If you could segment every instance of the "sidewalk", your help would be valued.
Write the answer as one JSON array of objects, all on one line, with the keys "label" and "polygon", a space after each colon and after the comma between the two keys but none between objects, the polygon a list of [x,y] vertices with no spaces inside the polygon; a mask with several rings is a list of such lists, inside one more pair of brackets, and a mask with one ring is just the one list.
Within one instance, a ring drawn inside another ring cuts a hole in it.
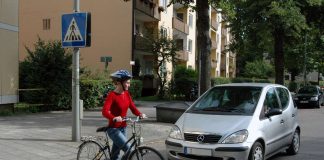
[{"label": "sidewalk", "polygon": [[[31,160],[43,160],[52,159],[69,160],[76,159],[77,151],[78,147],[82,142],[72,142],[72,112],[60,112],[41,113],[6,117],[0,117],[0,160],[14,160],[18,159]],[[149,118],[142,123],[142,135],[144,138],[144,143],[155,146],[157,143],[164,144],[164,141],[167,137],[172,124],[162,123],[156,122],[155,110],[154,106],[161,103],[149,102],[135,102],[141,112],[147,114]],[[81,121],[82,125],[81,130],[81,136],[90,135],[96,135],[105,136],[101,133],[95,133],[96,128],[103,126],[107,124],[107,120],[103,118],[100,111],[92,111],[90,112],[85,112],[83,120]]]}]

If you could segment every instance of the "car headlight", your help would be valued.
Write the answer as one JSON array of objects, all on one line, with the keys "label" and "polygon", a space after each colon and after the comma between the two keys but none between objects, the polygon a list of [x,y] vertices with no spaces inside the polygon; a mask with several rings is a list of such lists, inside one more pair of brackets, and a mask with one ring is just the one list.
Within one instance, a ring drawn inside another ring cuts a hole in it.
[{"label": "car headlight", "polygon": [[241,130],[239,131],[234,133],[228,136],[222,143],[232,144],[237,143],[242,143],[247,139],[248,135],[248,131],[246,130]]},{"label": "car headlight", "polygon": [[183,139],[182,136],[181,132],[179,128],[180,127],[178,127],[174,125],[171,129],[169,136],[170,138],[182,140]]},{"label": "car headlight", "polygon": [[310,100],[313,101],[317,101],[318,99],[318,97],[311,97]]}]

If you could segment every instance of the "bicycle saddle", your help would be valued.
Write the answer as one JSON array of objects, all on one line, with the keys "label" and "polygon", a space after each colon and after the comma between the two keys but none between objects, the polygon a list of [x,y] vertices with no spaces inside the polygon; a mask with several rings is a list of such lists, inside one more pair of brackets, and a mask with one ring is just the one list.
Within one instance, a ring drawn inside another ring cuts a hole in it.
[{"label": "bicycle saddle", "polygon": [[101,127],[97,128],[96,132],[106,132],[106,130],[110,127],[107,126],[103,126],[105,127]]}]

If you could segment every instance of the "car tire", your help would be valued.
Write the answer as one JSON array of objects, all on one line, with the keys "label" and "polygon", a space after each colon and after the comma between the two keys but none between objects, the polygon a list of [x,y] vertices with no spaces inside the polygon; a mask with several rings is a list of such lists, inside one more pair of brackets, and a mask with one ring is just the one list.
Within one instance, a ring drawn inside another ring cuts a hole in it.
[{"label": "car tire", "polygon": [[249,160],[264,160],[264,149],[263,145],[259,142],[255,142],[252,147],[249,154]]},{"label": "car tire", "polygon": [[296,130],[294,133],[290,146],[287,150],[286,149],[287,154],[292,155],[296,155],[298,153],[300,145],[300,134],[299,130]]}]

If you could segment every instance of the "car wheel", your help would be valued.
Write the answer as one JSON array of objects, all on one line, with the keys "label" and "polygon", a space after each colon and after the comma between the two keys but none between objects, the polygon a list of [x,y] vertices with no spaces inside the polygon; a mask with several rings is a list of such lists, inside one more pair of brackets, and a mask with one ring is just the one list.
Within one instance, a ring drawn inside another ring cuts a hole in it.
[{"label": "car wheel", "polygon": [[292,155],[296,155],[298,153],[300,145],[300,135],[299,130],[296,130],[294,133],[292,141],[289,148],[286,150],[287,154]]},{"label": "car wheel", "polygon": [[264,160],[264,152],[263,145],[259,142],[255,142],[252,147],[249,155],[249,160]]}]

